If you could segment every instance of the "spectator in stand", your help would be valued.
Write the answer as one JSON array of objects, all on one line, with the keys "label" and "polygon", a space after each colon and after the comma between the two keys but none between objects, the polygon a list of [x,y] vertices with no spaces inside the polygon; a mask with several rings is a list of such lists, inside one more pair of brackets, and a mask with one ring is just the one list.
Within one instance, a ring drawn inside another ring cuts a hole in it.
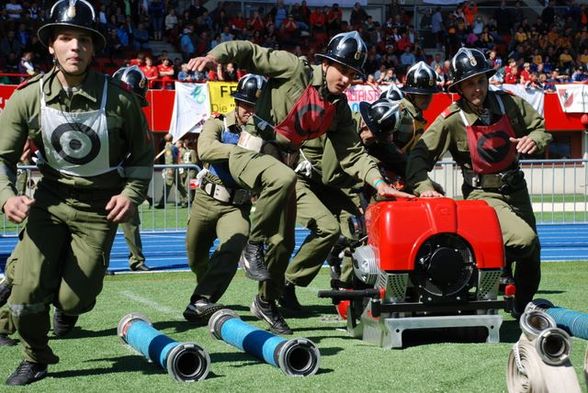
[{"label": "spectator in stand", "polygon": [[574,62],[573,58],[569,52],[569,49],[566,48],[565,47],[559,57],[559,62],[558,64],[561,69],[565,70],[566,73],[570,73],[573,67]]},{"label": "spectator in stand", "polygon": [[27,76],[21,77],[21,82],[37,74],[37,72],[32,62],[33,57],[33,53],[29,51],[24,51],[19,64],[18,71],[21,74],[26,74]]},{"label": "spectator in stand", "polygon": [[522,84],[529,85],[527,84],[531,81],[531,77],[532,73],[530,69],[530,63],[526,62],[525,62],[523,66],[523,70],[520,73],[519,82]]},{"label": "spectator in stand", "polygon": [[6,4],[5,8],[6,12],[6,15],[9,20],[20,20],[22,16],[24,11],[22,5],[16,0],[10,0],[10,2]]},{"label": "spectator in stand", "polygon": [[555,9],[552,4],[550,0],[546,0],[546,5],[541,14],[541,18],[543,22],[547,25],[553,25],[555,20]]},{"label": "spectator in stand", "polygon": [[30,44],[30,34],[28,30],[27,29],[27,24],[24,23],[20,23],[16,37],[19,41],[24,49],[26,47]]},{"label": "spectator in stand", "polygon": [[512,44],[521,44],[527,41],[528,37],[527,33],[522,26],[520,26],[515,34],[514,39],[515,42]]},{"label": "spectator in stand", "polygon": [[300,7],[298,9],[298,13],[297,20],[306,24],[306,25],[309,30],[310,22],[311,9],[307,6],[307,2],[304,0],[301,3]]},{"label": "spectator in stand", "polygon": [[495,19],[497,22],[497,29],[498,33],[502,36],[511,34],[511,30],[513,26],[514,20],[511,10],[506,4],[506,0],[502,0],[500,6],[495,13]]},{"label": "spectator in stand", "polygon": [[181,70],[178,74],[177,78],[179,82],[192,82],[196,81],[194,74],[189,70],[187,63],[183,63],[181,66]]},{"label": "spectator in stand", "polygon": [[108,15],[107,8],[106,4],[101,4],[100,7],[99,11],[98,16],[99,29],[103,31],[107,31],[108,19]]},{"label": "spectator in stand", "polygon": [[474,20],[474,22],[472,26],[472,30],[474,34],[476,34],[480,36],[483,33],[485,26],[484,22],[481,16],[478,15]]},{"label": "spectator in stand", "polygon": [[149,43],[149,33],[144,23],[140,22],[137,26],[133,33],[134,39],[134,46],[136,50],[150,50]]},{"label": "spectator in stand", "polygon": [[385,74],[378,80],[376,81],[380,84],[397,84],[400,82],[399,81],[395,73],[395,72],[394,68],[391,68],[387,69]]},{"label": "spectator in stand", "polygon": [[218,79],[222,81],[229,81],[234,82],[238,81],[238,74],[236,69],[234,65],[234,63],[227,63],[224,65],[220,64],[219,63],[217,72],[218,74]]},{"label": "spectator in stand", "polygon": [[334,3],[327,13],[326,18],[326,24],[327,30],[330,34],[339,33],[341,30],[342,16],[342,12],[339,7],[338,3]]},{"label": "spectator in stand", "polygon": [[165,32],[166,38],[168,42],[175,43],[179,35],[178,26],[178,22],[179,24],[178,18],[176,14],[176,10],[171,6],[168,13],[165,17]]},{"label": "spectator in stand", "polygon": [[153,90],[155,82],[159,77],[158,69],[153,63],[153,59],[149,56],[145,56],[145,65],[140,68],[143,73],[148,81],[148,88]]},{"label": "spectator in stand", "polygon": [[559,69],[555,68],[547,78],[545,82],[545,90],[553,91],[555,92],[556,90],[555,85],[563,82],[559,74]]},{"label": "spectator in stand", "polygon": [[312,10],[310,17],[310,25],[312,33],[321,32],[326,32],[326,16],[325,9],[329,8],[325,6],[322,10],[320,7],[317,7]]},{"label": "spectator in stand", "polygon": [[445,29],[444,24],[443,15],[441,11],[441,7],[437,7],[432,15],[431,20],[431,30],[434,36],[435,35],[437,39],[437,44],[439,48],[444,41],[444,31]]},{"label": "spectator in stand", "polygon": [[588,76],[585,71],[586,69],[584,65],[581,65],[575,69],[570,78],[571,83],[584,83],[588,80]]},{"label": "spectator in stand", "polygon": [[470,27],[473,27],[475,19],[478,13],[478,7],[475,1],[469,1],[467,5],[463,7],[463,13],[466,24]]},{"label": "spectator in stand", "polygon": [[515,84],[519,83],[519,75],[518,68],[516,64],[517,63],[513,61],[507,69],[504,76],[504,83],[507,84]]},{"label": "spectator in stand", "polygon": [[379,69],[374,72],[374,77],[376,81],[378,81],[382,79],[385,75],[387,70],[386,66],[383,64],[382,63],[379,67]]},{"label": "spectator in stand", "polygon": [[255,32],[263,32],[265,29],[265,23],[261,14],[259,10],[259,9],[256,11],[254,11],[253,15],[249,22],[249,28]]},{"label": "spectator in stand", "polygon": [[243,16],[241,12],[238,12],[236,16],[230,19],[230,24],[232,31],[237,38],[241,38],[243,37],[246,30],[247,25],[247,21],[246,20]]},{"label": "spectator in stand", "polygon": [[531,72],[529,80],[525,83],[525,88],[529,89],[533,89],[542,90],[544,89],[543,83],[541,81],[537,72]]},{"label": "spectator in stand", "polygon": [[224,26],[222,30],[223,30],[221,34],[220,33],[221,42],[233,41],[234,39],[234,35],[231,33],[230,26],[226,25],[227,26]]},{"label": "spectator in stand", "polygon": [[180,48],[183,55],[184,60],[190,59],[195,53],[195,47],[192,38],[192,25],[188,25],[183,29],[183,33],[180,39]]},{"label": "spectator in stand", "polygon": [[407,68],[416,63],[416,59],[414,53],[413,55],[412,50],[410,46],[407,46],[404,51],[404,52],[400,57],[400,59],[401,65]]},{"label": "spectator in stand", "polygon": [[149,19],[151,23],[153,34],[154,40],[158,41],[162,40],[163,32],[163,25],[165,13],[165,6],[163,0],[150,0],[148,7]]},{"label": "spectator in stand", "polygon": [[292,15],[289,15],[287,19],[283,22],[280,28],[280,32],[279,36],[282,43],[288,46],[295,46],[298,41],[299,37],[299,31],[298,26]]},{"label": "spectator in stand", "polygon": [[375,78],[373,74],[368,74],[367,77],[365,84],[369,86],[373,87],[377,89],[379,85]]},{"label": "spectator in stand", "polygon": [[436,52],[438,53],[435,53],[433,59],[430,64],[432,68],[435,68],[438,64],[441,68],[443,66],[443,62],[442,55],[440,52]]},{"label": "spectator in stand", "polygon": [[164,57],[161,63],[157,67],[159,78],[161,82],[161,88],[170,90],[174,89],[174,78],[175,72],[174,67],[169,57]]},{"label": "spectator in stand", "polygon": [[141,68],[145,65],[145,54],[142,52],[138,52],[136,58],[130,60],[128,65],[131,66],[135,65]]},{"label": "spectator in stand", "polygon": [[116,29],[116,35],[121,45],[121,49],[125,50],[123,49],[129,48],[130,42],[130,35],[124,23],[119,23],[118,27]]},{"label": "spectator in stand", "polygon": [[363,25],[367,20],[368,19],[368,15],[366,11],[364,10],[359,2],[356,2],[351,10],[350,19],[349,21],[351,26],[353,29],[357,29]]},{"label": "spectator in stand", "polygon": [[5,58],[12,52],[17,56],[21,55],[23,46],[15,35],[15,31],[9,30],[6,34],[0,41],[0,55]]}]

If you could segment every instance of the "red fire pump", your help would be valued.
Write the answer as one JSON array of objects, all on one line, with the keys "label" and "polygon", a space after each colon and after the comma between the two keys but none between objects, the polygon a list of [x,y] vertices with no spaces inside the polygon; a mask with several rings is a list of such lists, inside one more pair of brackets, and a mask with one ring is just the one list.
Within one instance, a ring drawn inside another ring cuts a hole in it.
[{"label": "red fire pump", "polygon": [[505,308],[505,302],[498,299],[500,277],[505,258],[501,230],[495,210],[483,201],[466,201],[447,198],[418,198],[410,200],[382,201],[369,205],[365,215],[365,228],[367,237],[350,249],[354,271],[353,289],[343,290],[319,291],[319,297],[329,297],[339,304],[339,310],[346,308],[348,333],[385,348],[402,347],[402,335],[405,330],[438,328],[477,327],[487,328],[487,342],[498,342],[502,319],[497,310]]}]

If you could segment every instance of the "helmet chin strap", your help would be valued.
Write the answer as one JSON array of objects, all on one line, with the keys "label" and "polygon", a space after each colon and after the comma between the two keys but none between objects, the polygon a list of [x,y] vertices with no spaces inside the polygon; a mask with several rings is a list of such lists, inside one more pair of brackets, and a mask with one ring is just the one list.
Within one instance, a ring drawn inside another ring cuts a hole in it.
[{"label": "helmet chin strap", "polygon": [[88,72],[88,67],[86,67],[84,71],[79,73],[73,73],[66,71],[64,67],[62,66],[54,54],[53,60],[54,66],[67,78],[76,78],[85,76]]}]

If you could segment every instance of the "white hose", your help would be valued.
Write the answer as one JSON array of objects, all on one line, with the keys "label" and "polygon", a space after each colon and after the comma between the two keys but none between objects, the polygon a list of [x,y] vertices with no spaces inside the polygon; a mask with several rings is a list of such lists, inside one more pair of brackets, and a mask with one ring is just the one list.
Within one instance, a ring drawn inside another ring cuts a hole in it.
[{"label": "white hose", "polygon": [[542,357],[538,354],[535,343],[528,340],[523,332],[518,342],[514,344],[509,356],[507,368],[507,386],[509,393],[558,393],[562,392],[571,393],[581,393],[581,389],[574,369],[568,359],[564,361],[561,365],[555,366],[549,365],[543,362]]}]

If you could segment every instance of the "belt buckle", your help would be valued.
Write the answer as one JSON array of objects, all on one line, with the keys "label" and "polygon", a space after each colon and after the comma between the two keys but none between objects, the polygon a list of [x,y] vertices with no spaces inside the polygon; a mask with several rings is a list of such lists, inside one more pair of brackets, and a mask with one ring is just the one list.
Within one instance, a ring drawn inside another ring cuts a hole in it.
[{"label": "belt buckle", "polygon": [[479,187],[481,183],[481,179],[479,174],[474,174],[471,179],[472,185],[472,187],[477,188]]},{"label": "belt buckle", "polygon": [[250,194],[248,190],[242,189],[236,189],[234,193],[232,200],[233,204],[240,205],[241,205],[249,201],[250,197]]}]

